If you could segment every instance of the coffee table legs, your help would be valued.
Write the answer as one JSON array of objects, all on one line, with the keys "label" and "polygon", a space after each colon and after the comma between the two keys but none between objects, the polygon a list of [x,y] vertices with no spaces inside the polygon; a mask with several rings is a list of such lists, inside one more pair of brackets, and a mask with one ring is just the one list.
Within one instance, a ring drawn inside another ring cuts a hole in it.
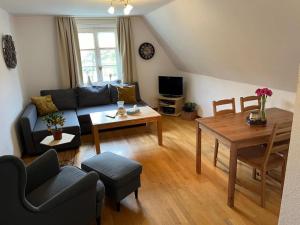
[{"label": "coffee table legs", "polygon": [[93,132],[94,142],[96,150],[96,153],[99,154],[101,153],[100,146],[100,142],[98,130],[97,126],[93,126]]},{"label": "coffee table legs", "polygon": [[157,133],[158,139],[158,143],[161,147],[163,145],[162,136],[162,121],[163,120],[159,119],[157,121]]}]

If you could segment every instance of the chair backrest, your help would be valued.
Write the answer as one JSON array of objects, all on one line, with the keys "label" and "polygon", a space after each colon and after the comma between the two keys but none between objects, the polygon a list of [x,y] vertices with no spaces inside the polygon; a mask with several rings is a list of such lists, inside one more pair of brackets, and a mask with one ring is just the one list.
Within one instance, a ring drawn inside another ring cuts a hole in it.
[{"label": "chair backrest", "polygon": [[[246,97],[242,97],[240,98],[241,112],[244,112],[258,109],[259,110],[261,106],[261,98],[258,96],[250,96]],[[251,101],[257,101],[257,104],[248,106],[245,106],[246,101],[247,102],[251,102],[249,101],[253,102]]]},{"label": "chair backrest", "polygon": [[[213,110],[214,116],[216,116],[230,114],[236,113],[235,100],[234,98],[230,99],[226,99],[217,101],[213,101]],[[218,110],[218,106],[223,106],[226,105],[231,105],[231,109],[224,109]]]},{"label": "chair backrest", "polygon": [[[0,159],[0,197],[2,206],[6,205],[5,206],[6,213],[10,213],[11,212],[16,211],[21,207],[23,207],[26,201],[25,198],[26,173],[25,167],[22,161],[16,157],[12,156],[1,156]],[[0,212],[4,214],[5,212]]]},{"label": "chair backrest", "polygon": [[290,139],[291,135],[292,126],[292,122],[284,122],[282,123],[278,123],[274,125],[273,131],[268,144],[267,149],[265,156],[264,166],[267,166],[268,160],[271,154],[279,153],[283,153],[283,154],[289,150]]}]

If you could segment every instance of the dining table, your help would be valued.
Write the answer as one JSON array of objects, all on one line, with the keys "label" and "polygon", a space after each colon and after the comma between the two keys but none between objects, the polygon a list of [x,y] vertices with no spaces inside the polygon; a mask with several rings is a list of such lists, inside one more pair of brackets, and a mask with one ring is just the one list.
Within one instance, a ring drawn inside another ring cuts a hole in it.
[{"label": "dining table", "polygon": [[226,115],[209,117],[196,119],[196,170],[197,174],[201,174],[201,141],[202,131],[208,133],[217,139],[228,148],[230,152],[229,163],[228,191],[227,204],[230,207],[234,207],[234,199],[237,168],[237,158],[239,150],[240,149],[247,147],[255,146],[268,143],[270,137],[275,123],[280,122],[293,121],[293,113],[279,108],[266,108],[267,123],[263,126],[255,125],[248,125],[247,118],[250,112],[236,113]]}]

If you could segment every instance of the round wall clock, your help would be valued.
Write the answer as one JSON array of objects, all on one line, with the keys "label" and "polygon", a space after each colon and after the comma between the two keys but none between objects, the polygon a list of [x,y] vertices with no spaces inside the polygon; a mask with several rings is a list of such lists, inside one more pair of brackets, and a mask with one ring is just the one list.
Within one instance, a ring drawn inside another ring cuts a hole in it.
[{"label": "round wall clock", "polygon": [[4,35],[2,38],[2,44],[3,56],[7,67],[12,69],[16,67],[17,65],[17,61],[16,52],[14,44],[14,42],[11,35]]},{"label": "round wall clock", "polygon": [[146,60],[150,60],[155,54],[155,49],[153,45],[149,43],[146,42],[142,44],[141,45],[139,49],[139,53],[142,58]]}]

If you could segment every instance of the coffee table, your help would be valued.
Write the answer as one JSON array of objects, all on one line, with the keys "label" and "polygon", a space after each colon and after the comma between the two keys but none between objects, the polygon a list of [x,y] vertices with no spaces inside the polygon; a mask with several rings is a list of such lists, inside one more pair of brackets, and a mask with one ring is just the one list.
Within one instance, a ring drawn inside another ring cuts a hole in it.
[{"label": "coffee table", "polygon": [[141,124],[148,123],[156,123],[157,127],[158,144],[162,146],[162,124],[161,115],[150,107],[149,106],[139,107],[140,111],[139,113],[133,115],[119,116],[112,118],[106,116],[113,114],[117,110],[92,113],[90,115],[94,140],[95,145],[97,154],[100,154],[100,144],[99,131],[106,129],[110,129],[115,128]]}]

